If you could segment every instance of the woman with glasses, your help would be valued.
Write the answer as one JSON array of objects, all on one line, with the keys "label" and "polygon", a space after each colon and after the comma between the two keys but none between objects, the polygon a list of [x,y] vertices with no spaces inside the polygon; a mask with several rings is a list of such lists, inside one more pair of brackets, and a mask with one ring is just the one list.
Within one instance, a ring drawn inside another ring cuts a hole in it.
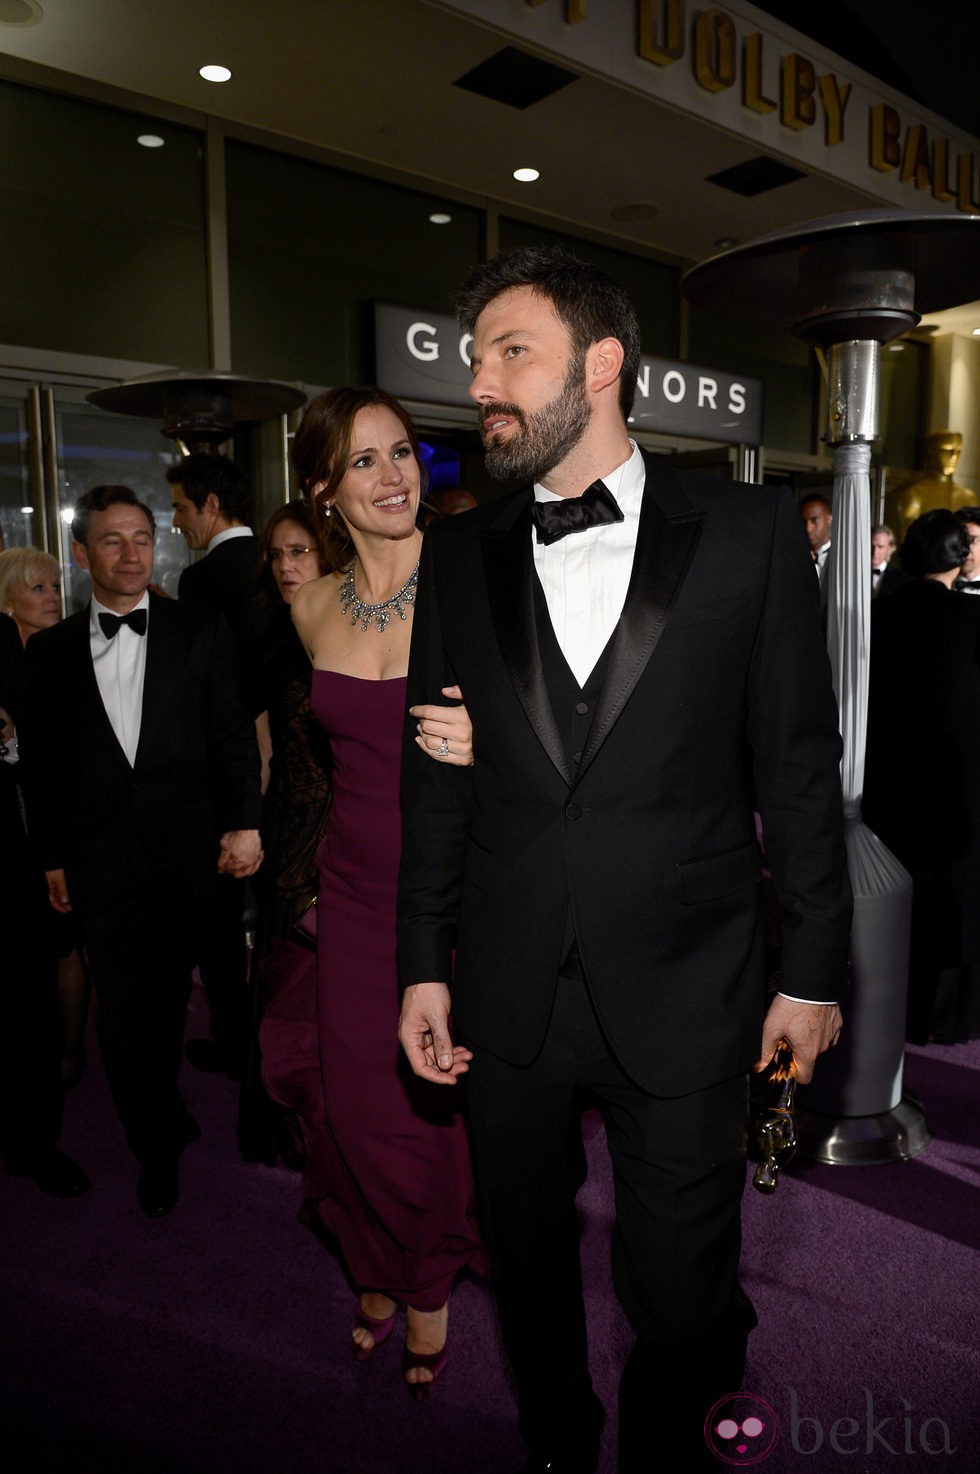
[{"label": "woman with glasses", "polygon": [[265,862],[255,881],[258,915],[252,966],[253,1027],[242,1087],[238,1126],[240,1139],[248,1144],[247,1159],[273,1164],[280,1155],[290,1166],[301,1167],[305,1160],[305,1122],[319,1112],[319,1074],[303,1044],[312,1032],[315,1013],[315,958],[293,939],[293,928],[316,891],[316,851],[322,837],[330,801],[329,748],[310,712],[311,667],[289,617],[293,595],[304,583],[320,578],[330,564],[306,502],[297,499],[277,509],[261,534],[256,579],[259,636],[250,647],[248,683],[259,712],[256,725],[263,762],[264,800],[262,834]]}]

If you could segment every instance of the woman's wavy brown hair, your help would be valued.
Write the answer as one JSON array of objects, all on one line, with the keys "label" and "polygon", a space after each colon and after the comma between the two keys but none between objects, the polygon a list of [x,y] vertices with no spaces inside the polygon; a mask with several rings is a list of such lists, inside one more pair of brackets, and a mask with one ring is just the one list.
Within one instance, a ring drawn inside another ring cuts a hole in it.
[{"label": "woman's wavy brown hair", "polygon": [[[352,443],[354,422],[359,410],[379,405],[388,408],[402,424],[420,470],[422,495],[427,487],[426,471],[421,459],[419,440],[413,422],[399,401],[380,388],[371,385],[331,389],[312,401],[307,407],[293,441],[292,462],[301,486],[308,499],[318,526],[323,527],[329,564],[338,568],[345,566],[353,555],[353,544],[341,515],[324,517],[324,505],[333,498],[347,471],[347,459]],[[314,497],[313,488],[320,482],[326,483]]]}]

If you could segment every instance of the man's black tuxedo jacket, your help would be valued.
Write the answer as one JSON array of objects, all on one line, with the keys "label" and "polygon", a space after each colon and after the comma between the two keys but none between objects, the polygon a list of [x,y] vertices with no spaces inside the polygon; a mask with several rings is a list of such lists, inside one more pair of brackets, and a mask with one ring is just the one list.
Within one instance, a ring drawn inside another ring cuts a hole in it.
[{"label": "man's black tuxedo jacket", "polygon": [[400,900],[400,959],[403,984],[452,978],[454,1020],[468,1042],[518,1064],[534,1058],[547,1027],[570,912],[590,991],[613,1054],[636,1082],[656,1094],[679,1095],[743,1071],[757,1058],[764,1001],[759,854],[752,807],[762,811],[767,857],[783,912],[782,990],[807,1000],[834,1000],[843,990],[850,914],[839,778],[841,743],[818,612],[818,590],[799,514],[788,494],[673,471],[665,460],[646,456],[647,478],[631,581],[581,762],[570,771],[546,691],[535,631],[529,488],[434,527],[426,535],[413,635],[408,702],[439,701],[441,685],[458,680],[474,725],[475,767],[465,770],[431,762],[413,743],[414,721],[407,726],[403,778],[404,839]]},{"label": "man's black tuxedo jacket", "polygon": [[879,599],[894,592],[905,583],[909,582],[910,576],[903,571],[898,565],[889,563],[878,579],[879,586],[874,593],[874,598]]},{"label": "man's black tuxedo jacket", "polygon": [[258,828],[260,818],[259,762],[253,726],[240,696],[237,651],[225,621],[219,615],[151,595],[140,738],[135,764],[131,767],[114,734],[99,692],[91,658],[88,608],[31,638],[25,653],[26,683],[22,724],[29,825],[45,869],[64,868],[73,909],[86,921],[132,906],[180,915],[183,897],[211,884],[216,873],[218,836],[227,829]]},{"label": "man's black tuxedo jacket", "polygon": [[224,614],[237,640],[242,645],[250,634],[253,619],[255,584],[255,570],[258,553],[258,540],[252,535],[227,539],[203,557],[183,570],[179,580],[178,591],[180,599]]}]

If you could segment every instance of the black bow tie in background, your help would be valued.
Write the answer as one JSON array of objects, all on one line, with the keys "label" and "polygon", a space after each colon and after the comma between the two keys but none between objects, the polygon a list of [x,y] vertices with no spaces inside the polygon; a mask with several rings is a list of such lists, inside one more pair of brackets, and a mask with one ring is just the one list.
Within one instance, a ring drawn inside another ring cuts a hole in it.
[{"label": "black bow tie in background", "polygon": [[103,632],[107,639],[113,639],[117,633],[121,625],[126,624],[138,635],[145,636],[147,625],[147,612],[145,608],[134,610],[126,614],[119,616],[109,613],[99,613],[98,619]]},{"label": "black bow tie in background", "polygon": [[538,543],[548,544],[558,541],[569,534],[582,531],[588,528],[622,522],[625,518],[615,499],[602,481],[597,481],[579,497],[545,502],[535,501],[532,511]]},{"label": "black bow tie in background", "polygon": [[975,589],[980,588],[980,579],[970,580],[962,579],[957,582],[956,588],[960,590],[967,589]]}]

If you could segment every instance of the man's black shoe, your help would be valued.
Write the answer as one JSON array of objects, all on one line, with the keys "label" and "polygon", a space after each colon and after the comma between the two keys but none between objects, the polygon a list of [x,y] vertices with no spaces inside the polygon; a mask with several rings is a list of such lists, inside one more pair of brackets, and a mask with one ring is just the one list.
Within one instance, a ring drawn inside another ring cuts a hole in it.
[{"label": "man's black shoe", "polygon": [[66,1154],[54,1148],[40,1157],[28,1162],[7,1160],[6,1169],[9,1175],[33,1179],[40,1190],[49,1195],[65,1198],[79,1197],[91,1189],[91,1182],[84,1170]]},{"label": "man's black shoe", "polygon": [[185,1058],[195,1068],[208,1073],[224,1073],[235,1079],[241,1079],[243,1074],[243,1062],[221,1048],[209,1039],[195,1038],[187,1041],[184,1050]]},{"label": "man's black shoe", "polygon": [[170,1213],[176,1204],[179,1194],[179,1180],[176,1158],[156,1158],[143,1164],[137,1182],[137,1198],[144,1213],[151,1218],[163,1217]]}]

